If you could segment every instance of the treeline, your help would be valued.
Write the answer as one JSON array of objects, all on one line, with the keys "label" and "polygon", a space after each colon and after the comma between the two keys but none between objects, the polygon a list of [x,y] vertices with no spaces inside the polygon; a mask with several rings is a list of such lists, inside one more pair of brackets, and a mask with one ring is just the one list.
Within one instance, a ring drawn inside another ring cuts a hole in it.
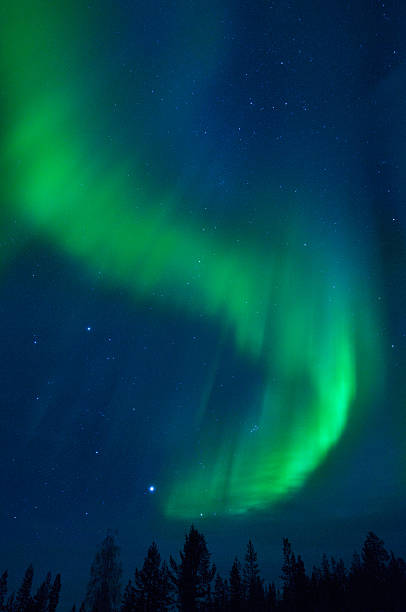
[{"label": "treeline", "polygon": [[[108,534],[101,544],[91,567],[87,593],[77,612],[163,612],[169,610],[217,612],[399,612],[406,610],[406,564],[404,560],[387,551],[382,540],[372,532],[368,533],[360,554],[354,553],[351,566],[346,568],[344,562],[323,555],[320,567],[314,567],[308,574],[301,556],[294,553],[288,539],[283,539],[283,562],[278,589],[273,582],[266,584],[261,576],[256,553],[252,541],[248,542],[245,556],[241,563],[236,557],[227,576],[222,576],[218,573],[209,553],[204,535],[192,526],[187,534],[178,559],[170,556],[169,563],[162,561],[157,545],[154,541],[149,548],[141,568],[137,569],[122,591],[121,579],[122,573],[118,547],[113,534]],[[7,595],[7,570],[0,577],[0,612],[55,612],[59,602],[61,582],[59,573],[53,580],[50,572],[34,594],[32,594],[33,568],[30,564],[17,592]],[[78,608],[74,604],[70,612],[76,612]]]}]

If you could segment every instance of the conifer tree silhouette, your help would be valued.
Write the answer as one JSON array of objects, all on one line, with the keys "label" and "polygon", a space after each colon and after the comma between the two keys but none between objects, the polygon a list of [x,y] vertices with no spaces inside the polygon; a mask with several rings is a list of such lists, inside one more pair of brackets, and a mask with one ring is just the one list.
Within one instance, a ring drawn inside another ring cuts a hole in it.
[{"label": "conifer tree silhouette", "polygon": [[265,592],[265,608],[267,612],[275,612],[277,608],[278,602],[278,595],[276,587],[274,583],[275,582],[271,582]]},{"label": "conifer tree silhouette", "polygon": [[27,569],[24,576],[23,581],[16,595],[14,607],[15,612],[27,612],[32,604],[31,591],[33,579],[33,574],[34,572],[32,564],[30,564]]},{"label": "conifer tree silhouette", "polygon": [[337,561],[332,557],[331,562],[330,589],[330,610],[335,611],[335,610],[340,611],[345,609],[345,605],[348,588],[348,583],[347,572],[342,558]]},{"label": "conifer tree silhouette", "polygon": [[135,574],[135,600],[137,608],[148,612],[165,610],[170,601],[169,593],[170,589],[168,569],[166,563],[161,564],[161,559],[157,545],[154,541],[149,548],[141,570],[136,569]]},{"label": "conifer tree silhouette", "polygon": [[404,604],[406,589],[406,564],[403,559],[395,557],[394,553],[391,552],[387,570],[387,583],[388,603],[388,607],[395,612],[402,612],[402,607]]},{"label": "conifer tree silhouette", "polygon": [[48,612],[55,612],[58,605],[60,592],[61,588],[61,577],[59,573],[56,576],[51,588],[50,587],[49,595]]},{"label": "conifer tree silhouette", "polygon": [[136,608],[136,596],[135,589],[130,579],[125,588],[123,596],[121,605],[120,612],[133,612]]},{"label": "conifer tree silhouette", "polygon": [[164,606],[170,607],[173,603],[173,584],[171,580],[171,577],[167,562],[163,561],[161,568],[161,602],[164,607],[161,609],[168,609]]},{"label": "conifer tree silhouette", "polygon": [[5,608],[6,612],[14,612],[15,610],[15,595],[13,592],[8,599]]},{"label": "conifer tree silhouette", "polygon": [[[372,532],[368,533],[360,554],[354,553],[350,570],[346,569],[343,561],[323,555],[320,567],[314,567],[310,579],[301,556],[294,554],[289,539],[283,539],[282,595],[272,582],[265,588],[259,571],[256,552],[251,541],[248,542],[243,569],[236,556],[230,572],[229,583],[217,574],[213,590],[211,584],[215,575],[215,566],[211,561],[204,536],[192,526],[185,537],[179,563],[170,557],[171,571],[161,559],[157,545],[154,541],[149,548],[141,569],[135,571],[135,584],[130,580],[126,587],[119,612],[162,612],[174,609],[174,605],[183,612],[405,612],[406,578],[406,561],[387,551],[382,540]],[[103,541],[92,565],[86,601],[81,604],[79,612],[118,612],[119,579],[121,571],[117,547],[112,536],[108,535]],[[56,574],[53,584],[49,572],[32,598],[33,567],[29,565],[16,595],[7,596],[8,571],[0,575],[0,612],[56,612],[61,586],[60,574]],[[176,602],[172,596],[174,589],[176,593]],[[77,611],[75,604],[70,612]]]},{"label": "conifer tree silhouette", "polygon": [[215,581],[214,595],[213,599],[214,611],[222,611],[227,609],[228,603],[228,585],[226,580],[223,580],[219,574],[217,574]]},{"label": "conifer tree silhouette", "polygon": [[246,605],[246,609],[254,611],[254,612],[262,610],[264,606],[264,597],[263,582],[261,578],[257,561],[257,554],[251,540],[249,540],[243,569],[243,587],[245,595]]},{"label": "conifer tree silhouette", "polygon": [[387,564],[389,560],[389,554],[384,546],[384,542],[374,533],[369,531],[363,545],[361,557],[362,559],[362,568],[361,577],[364,594],[364,608],[372,612],[375,610],[384,610],[387,606],[387,595],[386,591],[387,573]]},{"label": "conifer tree silhouette", "polygon": [[230,597],[230,606],[232,610],[238,611],[243,609],[244,597],[244,592],[242,579],[241,574],[241,565],[237,557],[235,557],[232,567],[230,571],[229,585]]},{"label": "conifer tree silhouette", "polygon": [[120,590],[121,566],[119,559],[119,549],[112,534],[108,534],[101,544],[100,550],[97,552],[91,567],[90,578],[88,585],[86,597],[86,606],[90,612],[110,612],[118,607],[120,600]]},{"label": "conifer tree silhouette", "polygon": [[298,555],[294,570],[294,593],[295,607],[302,612],[305,612],[310,609],[310,591],[308,578],[307,578],[304,564],[302,559],[300,555]]},{"label": "conifer tree silhouette", "polygon": [[293,609],[295,597],[295,583],[296,559],[289,541],[287,538],[283,538],[283,559],[282,574],[281,576],[283,584],[282,596],[285,609],[289,610]]},{"label": "conifer tree silhouette", "polygon": [[0,611],[3,612],[3,610],[5,610],[7,591],[8,574],[8,570],[4,571],[0,578]]},{"label": "conifer tree silhouette", "polygon": [[176,590],[177,596],[177,604],[180,610],[190,612],[194,612],[198,610],[206,609],[210,606],[211,594],[210,586],[215,574],[215,565],[210,563],[210,556],[204,536],[192,525],[189,532],[185,537],[185,541],[183,551],[180,551],[180,563],[177,563],[172,556],[170,558],[171,572],[170,576]]},{"label": "conifer tree silhouette", "polygon": [[362,558],[363,570],[369,576],[376,579],[385,574],[386,564],[389,559],[389,555],[384,546],[384,542],[374,533],[371,531],[368,533],[362,548]]},{"label": "conifer tree silhouette", "polygon": [[42,582],[35,595],[30,609],[34,612],[46,612],[49,595],[51,582],[51,574],[49,571],[44,582]]}]

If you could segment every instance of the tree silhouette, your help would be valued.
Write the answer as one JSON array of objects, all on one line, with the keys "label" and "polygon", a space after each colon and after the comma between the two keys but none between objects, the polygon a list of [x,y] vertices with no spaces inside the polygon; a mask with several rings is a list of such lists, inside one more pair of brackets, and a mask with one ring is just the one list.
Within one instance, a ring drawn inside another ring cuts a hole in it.
[{"label": "tree silhouette", "polygon": [[[305,612],[312,609],[312,592],[311,587],[312,583],[306,575],[305,567],[302,559],[300,555],[296,558],[292,550],[291,544],[287,538],[283,538],[283,556],[282,577],[283,585],[282,610]],[[316,576],[320,576],[322,572],[313,572],[313,585]]]},{"label": "tree silhouette", "polygon": [[100,549],[96,554],[95,558],[91,567],[90,578],[88,585],[86,597],[86,606],[92,612],[110,612],[115,609],[119,605],[120,597],[120,589],[121,567],[119,560],[119,549],[112,534],[108,534],[102,543]]},{"label": "tree silhouette", "polygon": [[31,592],[33,577],[33,573],[34,573],[32,564],[30,564],[25,573],[22,584],[17,592],[14,607],[15,612],[24,612],[28,611],[32,604]]},{"label": "tree silhouette", "polygon": [[281,576],[283,584],[283,589],[282,593],[284,608],[288,610],[294,610],[295,592],[295,583],[296,559],[291,547],[290,541],[286,538],[283,538],[283,557],[282,574]]},{"label": "tree silhouette", "polygon": [[330,595],[330,610],[335,610],[340,611],[344,609],[346,601],[348,588],[348,583],[347,572],[343,561],[341,558],[336,562],[334,558],[331,559]]},{"label": "tree silhouette", "polygon": [[46,612],[49,595],[51,580],[51,574],[49,571],[44,582],[42,582],[35,595],[30,609],[34,612]]},{"label": "tree silhouette", "polygon": [[134,586],[136,608],[148,612],[165,610],[170,601],[170,589],[168,569],[165,563],[161,565],[161,559],[157,545],[154,541],[149,548],[141,570],[136,569],[135,574],[135,588]]},{"label": "tree silhouette", "polygon": [[403,559],[395,557],[394,553],[391,552],[387,570],[387,584],[388,604],[388,608],[396,612],[403,612],[406,590],[406,564]]},{"label": "tree silhouette", "polygon": [[362,559],[361,580],[362,588],[364,595],[363,609],[373,611],[386,609],[387,605],[386,596],[387,566],[389,559],[389,554],[385,548],[384,543],[377,535],[370,531],[367,536],[363,545],[361,557]]},{"label": "tree silhouette", "polygon": [[210,563],[210,557],[204,536],[192,525],[189,532],[185,537],[185,541],[183,551],[180,551],[180,563],[176,563],[172,556],[170,558],[170,564],[172,569],[171,578],[177,592],[177,603],[180,610],[191,612],[198,610],[205,610],[210,606],[211,594],[210,586],[215,574],[215,565]]},{"label": "tree silhouette", "polygon": [[[118,557],[119,552],[113,537],[109,535],[103,540],[92,564],[86,600],[81,604],[79,612],[132,612],[165,612],[176,608],[185,612],[406,612],[406,561],[387,551],[382,540],[372,532],[368,532],[361,551],[361,556],[355,551],[349,571],[342,561],[322,555],[320,567],[313,567],[310,579],[300,555],[295,555],[288,539],[283,539],[282,593],[271,583],[265,587],[258,568],[257,555],[251,540],[248,542],[243,569],[236,556],[231,569],[228,582],[218,574],[211,589],[216,567],[211,562],[204,536],[192,525],[185,539],[179,562],[170,557],[171,571],[161,557],[155,541],[149,548],[141,569],[135,570],[135,582],[128,581],[119,609],[119,584],[121,569]],[[19,589],[7,598],[8,574],[6,570],[0,577],[0,612],[56,612],[61,586],[60,574],[52,581],[50,572],[32,597],[33,569],[31,564],[26,571]],[[70,611],[75,612],[76,605]]]},{"label": "tree silhouette", "polygon": [[241,565],[237,557],[235,557],[230,573],[229,583],[230,587],[230,608],[237,611],[243,609],[244,597],[244,592],[242,579],[241,574]]},{"label": "tree silhouette", "polygon": [[295,601],[294,609],[300,610],[301,612],[305,612],[311,609],[310,598],[310,586],[308,578],[306,575],[304,563],[300,555],[298,555],[294,570],[294,580],[293,584],[294,594],[294,603]]},{"label": "tree silhouette", "polygon": [[61,588],[61,577],[59,573],[58,573],[55,578],[54,582],[50,590],[49,595],[48,612],[55,612],[58,605],[59,600],[59,596]]},{"label": "tree silhouette", "polygon": [[215,584],[213,601],[214,611],[222,611],[227,609],[228,603],[228,585],[226,580],[223,580],[218,573],[215,580]]},{"label": "tree silhouette", "polygon": [[8,574],[7,570],[5,571],[4,571],[0,578],[0,611],[6,610],[5,609],[6,601],[7,590]]},{"label": "tree silhouette", "polygon": [[246,608],[251,611],[259,611],[263,609],[264,605],[264,597],[263,582],[260,577],[259,569],[257,561],[257,554],[255,551],[251,540],[249,540],[243,569],[243,587],[245,595],[246,604]]},{"label": "tree silhouette", "polygon": [[363,570],[372,578],[379,579],[385,572],[386,564],[389,559],[389,555],[384,546],[384,542],[377,535],[370,531],[365,540],[362,550],[362,554]]},{"label": "tree silhouette", "polygon": [[133,612],[136,608],[136,596],[135,589],[130,579],[125,588],[120,609],[120,612]]},{"label": "tree silhouette", "polygon": [[5,608],[6,612],[14,612],[16,608],[15,607],[15,595],[13,592],[8,599]]},{"label": "tree silhouette", "polygon": [[265,608],[267,612],[273,612],[277,609],[278,601],[278,593],[274,583],[272,581],[265,591]]},{"label": "tree silhouette", "polygon": [[173,590],[173,584],[171,580],[170,572],[166,561],[163,561],[161,568],[161,603],[165,607],[161,608],[167,610],[165,606],[170,607],[173,603],[173,596],[172,598]]}]

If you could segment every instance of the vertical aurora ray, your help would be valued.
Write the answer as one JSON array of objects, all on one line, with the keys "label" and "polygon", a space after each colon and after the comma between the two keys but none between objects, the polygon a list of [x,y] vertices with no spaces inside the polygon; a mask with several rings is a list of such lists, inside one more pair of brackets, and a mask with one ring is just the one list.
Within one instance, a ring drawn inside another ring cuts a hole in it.
[{"label": "vertical aurora ray", "polygon": [[[205,454],[205,469],[196,468],[188,456],[181,457],[182,467],[176,477],[167,473],[163,510],[169,517],[192,518],[202,513],[238,513],[265,508],[301,487],[338,441],[347,424],[352,405],[366,403],[366,385],[360,373],[360,359],[368,359],[368,375],[373,375],[378,347],[371,329],[374,317],[359,273],[353,270],[349,256],[338,258],[335,243],[316,249],[306,248],[295,238],[298,221],[292,214],[290,225],[281,237],[275,206],[275,235],[267,248],[250,239],[243,248],[237,248],[228,236],[202,233],[196,221],[182,222],[174,206],[162,209],[153,197],[144,202],[138,195],[134,185],[143,181],[143,172],[128,171],[135,165],[118,151],[115,156],[106,153],[83,128],[82,114],[88,116],[91,94],[73,69],[69,75],[60,75],[57,59],[72,46],[70,33],[45,2],[34,8],[28,3],[36,17],[32,22],[10,5],[6,26],[2,25],[2,70],[8,96],[5,106],[5,131],[1,159],[6,176],[5,199],[9,216],[18,216],[34,234],[88,267],[90,274],[101,274],[109,287],[123,286],[136,300],[151,300],[158,292],[165,307],[194,316],[203,312],[220,328],[231,330],[237,352],[260,367],[264,375],[262,399],[256,408],[256,432],[234,419],[219,434],[205,418],[205,400],[200,413],[201,445]],[[263,201],[274,207],[275,196],[264,194]],[[73,68],[78,61],[75,49],[71,49]],[[313,226],[312,233],[316,238],[322,232]],[[15,40],[24,41],[17,49]]]}]

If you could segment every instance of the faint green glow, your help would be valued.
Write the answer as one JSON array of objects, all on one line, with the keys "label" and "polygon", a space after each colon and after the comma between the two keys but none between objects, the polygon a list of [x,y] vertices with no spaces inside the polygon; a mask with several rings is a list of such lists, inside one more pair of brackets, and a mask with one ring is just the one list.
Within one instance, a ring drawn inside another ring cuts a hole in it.
[{"label": "faint green glow", "polygon": [[[2,166],[7,172],[6,197],[10,214],[17,215],[38,235],[87,267],[91,272],[102,276],[107,284],[123,286],[137,299],[149,299],[159,292],[161,303],[176,310],[209,314],[220,327],[233,330],[236,350],[259,365],[265,373],[264,392],[254,432],[245,422],[235,422],[231,430],[214,444],[215,430],[203,424],[208,394],[205,390],[199,417],[202,424],[201,444],[205,451],[204,470],[186,457],[180,475],[168,474],[163,510],[168,516],[182,518],[225,512],[234,514],[267,507],[302,486],[340,437],[346,425],[353,400],[364,401],[358,379],[360,355],[368,355],[368,372],[372,372],[376,343],[369,331],[372,313],[351,269],[351,261],[334,264],[334,246],[317,253],[295,240],[295,221],[286,230],[287,247],[277,234],[267,250],[251,242],[242,249],[229,239],[204,231],[194,222],[183,223],[169,206],[162,208],[154,201],[140,201],[134,185],[143,179],[129,172],[130,160],[112,162],[107,153],[92,146],[92,139],[78,129],[80,112],[87,102],[54,71],[52,57],[46,52],[55,37],[51,17],[43,47],[40,33],[30,47],[30,27],[13,15],[25,43],[16,50],[10,33],[3,40],[3,70],[9,89],[7,128],[2,149]],[[264,196],[264,204],[272,200],[272,196]]]}]

